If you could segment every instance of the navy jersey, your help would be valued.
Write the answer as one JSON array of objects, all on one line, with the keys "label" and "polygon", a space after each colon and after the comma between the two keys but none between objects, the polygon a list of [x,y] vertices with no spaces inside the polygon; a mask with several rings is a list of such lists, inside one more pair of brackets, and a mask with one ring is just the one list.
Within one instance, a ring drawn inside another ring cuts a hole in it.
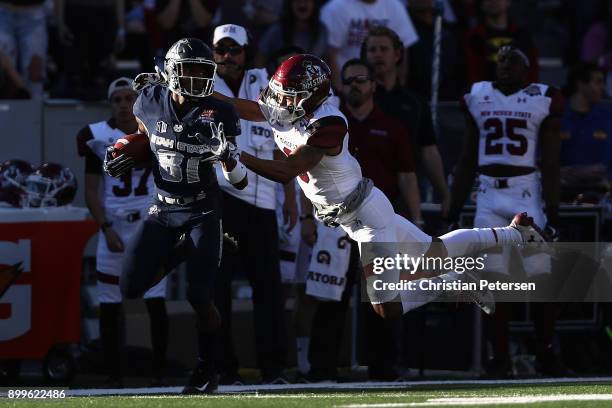
[{"label": "navy jersey", "polygon": [[217,185],[216,175],[211,163],[203,160],[211,157],[210,146],[211,135],[210,122],[223,123],[226,136],[232,137],[240,134],[240,122],[232,105],[211,97],[201,98],[198,104],[180,118],[175,111],[171,97],[172,92],[163,86],[147,86],[141,93],[135,103],[133,110],[135,115],[145,125],[154,155],[153,173],[157,189],[178,196],[195,195]]}]

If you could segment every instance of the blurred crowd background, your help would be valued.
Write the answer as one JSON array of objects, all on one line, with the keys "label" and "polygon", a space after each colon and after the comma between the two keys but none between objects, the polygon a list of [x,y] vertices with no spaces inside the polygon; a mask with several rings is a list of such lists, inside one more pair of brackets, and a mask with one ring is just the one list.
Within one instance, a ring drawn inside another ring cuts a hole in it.
[{"label": "blurred crowd background", "polygon": [[[108,83],[121,76],[133,77],[141,72],[152,72],[154,57],[163,56],[170,45],[182,37],[197,37],[211,45],[214,28],[225,23],[237,24],[247,28],[250,34],[246,61],[247,67],[267,69],[270,75],[285,57],[301,51],[319,55],[331,65],[337,94],[342,96],[341,69],[345,61],[365,55],[361,45],[377,22],[394,30],[405,52],[400,69],[389,71],[408,90],[395,99],[400,111],[403,103],[415,104],[428,112],[408,125],[424,159],[429,156],[426,147],[437,144],[442,160],[442,179],[431,175],[437,170],[427,169],[428,160],[417,160],[421,203],[437,203],[448,209],[453,170],[459,157],[463,128],[458,102],[473,82],[495,79],[495,57],[500,46],[512,43],[518,45],[530,58],[529,81],[544,83],[562,89],[566,98],[566,131],[596,132],[601,143],[588,148],[579,164],[567,149],[560,165],[586,165],[563,173],[566,183],[564,202],[573,205],[596,205],[599,211],[597,235],[588,230],[583,236],[571,236],[571,221],[565,227],[572,240],[605,240],[611,230],[604,220],[609,205],[608,182],[612,167],[612,113],[607,106],[612,90],[612,0],[442,0],[203,0],[0,0],[0,99],[74,100],[88,102],[108,101]],[[435,305],[407,315],[400,326],[378,321],[363,310],[355,320],[347,319],[346,309],[314,302],[293,319],[288,332],[278,335],[287,342],[271,352],[281,379],[308,381],[338,379],[337,367],[360,363],[369,367],[369,379],[392,380],[417,376],[406,367],[473,368],[473,357],[456,355],[457,349],[472,350],[472,340],[464,335],[473,322],[472,310],[458,309],[453,305]],[[492,322],[488,330],[489,345],[482,348],[483,364],[489,377],[529,374],[561,375],[612,372],[610,327],[600,307],[590,304],[574,308],[564,320],[587,322],[576,330],[590,339],[567,338],[563,355],[560,337],[555,337],[554,350],[543,351],[537,343],[538,328],[526,324],[533,316],[522,306],[505,319],[513,321],[511,342],[506,329]],[[433,124],[428,114],[432,92],[435,16],[442,13],[438,92]],[[419,215],[412,208],[403,212],[431,234],[443,230],[437,207],[424,205]],[[246,382],[233,354],[224,380],[225,384]],[[238,300],[252,297],[244,276],[234,276],[243,283],[233,285],[232,295]],[[505,337],[507,356],[495,356],[495,338]],[[350,272],[341,303],[348,303],[355,274]],[[376,7],[376,14],[367,20],[358,18],[365,6]],[[255,347],[243,341],[234,345],[239,356]],[[180,299],[181,285],[178,281],[168,299]],[[299,376],[288,378],[285,370],[298,364]],[[373,60],[376,69],[383,73],[385,62]],[[351,320],[349,334],[342,339],[346,320]],[[285,299],[295,297],[293,289],[284,288]],[[536,341],[522,338],[524,332],[535,333]],[[250,325],[237,318],[233,328]],[[254,366],[265,366],[261,352]],[[243,316],[244,309],[234,305],[234,313]],[[308,360],[308,347],[314,345],[320,354],[311,352]],[[302,340],[287,340],[298,331]],[[560,354],[570,361],[571,369],[561,361]],[[430,132],[433,142],[421,142]],[[538,354],[538,364],[528,357]],[[93,273],[84,283],[93,284]],[[295,302],[310,302],[297,296]],[[95,340],[95,333],[84,336]],[[568,332],[575,333],[570,322]],[[354,258],[349,269],[355,270]],[[267,342],[265,335],[257,340]]]}]

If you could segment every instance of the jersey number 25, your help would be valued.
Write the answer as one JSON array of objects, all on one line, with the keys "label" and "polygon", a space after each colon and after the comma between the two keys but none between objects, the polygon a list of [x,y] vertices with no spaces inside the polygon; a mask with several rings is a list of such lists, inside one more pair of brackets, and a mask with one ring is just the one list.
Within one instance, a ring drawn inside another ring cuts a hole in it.
[{"label": "jersey number 25", "polygon": [[[485,145],[485,155],[496,155],[503,154],[504,146],[509,155],[522,156],[527,152],[528,146],[528,139],[523,135],[515,131],[522,129],[527,129],[527,122],[523,119],[508,118],[503,121],[499,118],[489,118],[483,123],[484,131],[491,131],[486,134]],[[508,143],[498,142],[498,140],[503,138],[504,134],[514,143]]]}]

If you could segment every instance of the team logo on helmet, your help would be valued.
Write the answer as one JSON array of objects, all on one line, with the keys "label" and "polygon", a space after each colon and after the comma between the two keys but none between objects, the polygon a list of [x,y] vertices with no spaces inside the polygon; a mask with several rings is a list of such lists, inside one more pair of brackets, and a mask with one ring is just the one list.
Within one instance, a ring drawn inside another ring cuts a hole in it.
[{"label": "team logo on helmet", "polygon": [[313,64],[311,60],[304,60],[303,65],[305,69],[306,79],[303,84],[304,88],[312,88],[317,86],[321,84],[326,77],[321,67]]}]

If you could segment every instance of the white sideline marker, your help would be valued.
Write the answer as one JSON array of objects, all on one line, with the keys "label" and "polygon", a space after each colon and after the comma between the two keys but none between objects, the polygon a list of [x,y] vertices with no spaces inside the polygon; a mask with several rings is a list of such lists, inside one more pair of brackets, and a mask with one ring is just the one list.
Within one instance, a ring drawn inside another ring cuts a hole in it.
[{"label": "white sideline marker", "polygon": [[518,396],[496,397],[459,397],[437,398],[429,398],[426,402],[414,403],[385,403],[336,405],[337,408],[395,408],[408,407],[447,406],[472,406],[500,404],[530,404],[544,402],[586,401],[612,401],[612,394],[569,394],[565,395],[530,395]]},{"label": "white sideline marker", "polygon": [[[476,385],[527,385],[550,384],[612,384],[612,377],[584,377],[580,378],[551,378],[507,380],[459,380],[388,382],[335,383],[328,382],[305,384],[220,386],[217,395],[252,394],[263,391],[268,393],[278,391],[308,392],[314,390],[328,389],[331,393],[336,390],[378,390],[382,389],[398,391],[404,391],[425,386]],[[75,389],[67,390],[66,395],[71,397],[117,395],[132,395],[139,396],[161,394],[180,394],[183,387],[173,387],[145,388],[101,389]],[[395,407],[392,405],[381,405],[381,407]],[[411,406],[403,404],[399,406]]]}]

